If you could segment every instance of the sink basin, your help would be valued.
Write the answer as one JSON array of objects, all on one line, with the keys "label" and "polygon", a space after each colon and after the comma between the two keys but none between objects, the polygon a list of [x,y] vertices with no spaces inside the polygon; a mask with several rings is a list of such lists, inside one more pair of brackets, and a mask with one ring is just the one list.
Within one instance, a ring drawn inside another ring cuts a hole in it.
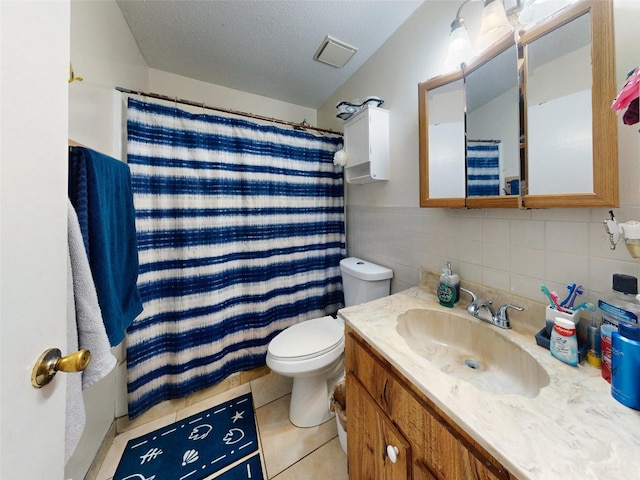
[{"label": "sink basin", "polygon": [[396,329],[413,351],[428,360],[442,371],[456,378],[470,383],[482,390],[495,394],[514,394],[532,398],[538,395],[541,389],[549,384],[549,376],[539,363],[527,352],[515,343],[501,334],[498,328],[486,323],[480,323],[470,317],[438,310],[413,309],[399,316]]}]

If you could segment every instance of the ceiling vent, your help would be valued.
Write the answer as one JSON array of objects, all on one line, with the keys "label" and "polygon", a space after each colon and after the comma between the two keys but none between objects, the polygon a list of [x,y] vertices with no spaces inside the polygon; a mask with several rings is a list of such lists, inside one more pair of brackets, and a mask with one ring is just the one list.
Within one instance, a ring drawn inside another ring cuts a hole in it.
[{"label": "ceiling vent", "polygon": [[327,36],[324,40],[314,56],[314,59],[332,66],[339,68],[343,67],[351,57],[355,54],[358,49],[329,36]]}]

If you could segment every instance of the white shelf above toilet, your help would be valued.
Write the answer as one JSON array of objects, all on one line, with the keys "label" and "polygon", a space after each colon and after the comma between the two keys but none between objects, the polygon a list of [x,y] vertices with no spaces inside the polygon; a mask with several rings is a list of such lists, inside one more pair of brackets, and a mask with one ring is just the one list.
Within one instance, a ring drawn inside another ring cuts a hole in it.
[{"label": "white shelf above toilet", "polygon": [[361,184],[389,180],[389,111],[367,104],[362,110],[345,122],[344,129],[345,150],[349,159],[345,169],[345,178],[348,183]]}]

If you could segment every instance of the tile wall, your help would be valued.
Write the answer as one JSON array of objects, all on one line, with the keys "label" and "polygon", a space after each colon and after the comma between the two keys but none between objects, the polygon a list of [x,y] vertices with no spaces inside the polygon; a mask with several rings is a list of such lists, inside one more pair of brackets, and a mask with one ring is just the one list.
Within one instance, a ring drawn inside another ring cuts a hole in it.
[{"label": "tile wall", "polygon": [[[544,301],[539,284],[544,283],[562,296],[568,283],[576,282],[585,286],[585,300],[593,301],[610,292],[612,273],[623,273],[640,277],[640,260],[631,257],[621,242],[614,251],[610,249],[602,221],[609,216],[608,209],[562,209],[530,210],[486,209],[468,210],[348,205],[347,210],[347,251],[349,256],[357,256],[393,269],[392,293],[397,292],[418,284],[420,267],[439,272],[448,258],[452,261],[453,269],[463,279],[539,301]],[[614,210],[618,221],[640,220],[640,208],[627,207]]]}]

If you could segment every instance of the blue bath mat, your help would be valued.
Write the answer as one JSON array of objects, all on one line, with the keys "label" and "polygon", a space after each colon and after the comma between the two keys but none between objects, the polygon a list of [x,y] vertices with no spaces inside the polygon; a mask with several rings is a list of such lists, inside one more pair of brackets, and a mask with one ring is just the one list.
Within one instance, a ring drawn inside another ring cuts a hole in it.
[{"label": "blue bath mat", "polygon": [[[251,392],[248,393],[145,435],[131,440],[127,444],[115,474],[112,480],[200,480],[255,452],[258,446]],[[230,480],[250,478],[262,479],[260,467],[258,477],[247,477],[245,468],[245,476],[231,475],[235,468],[218,477]],[[250,472],[255,471],[255,467],[250,467]]]},{"label": "blue bath mat", "polygon": [[214,478],[214,480],[263,480],[262,469],[260,457],[260,454],[257,454],[246,460],[224,473]]}]

